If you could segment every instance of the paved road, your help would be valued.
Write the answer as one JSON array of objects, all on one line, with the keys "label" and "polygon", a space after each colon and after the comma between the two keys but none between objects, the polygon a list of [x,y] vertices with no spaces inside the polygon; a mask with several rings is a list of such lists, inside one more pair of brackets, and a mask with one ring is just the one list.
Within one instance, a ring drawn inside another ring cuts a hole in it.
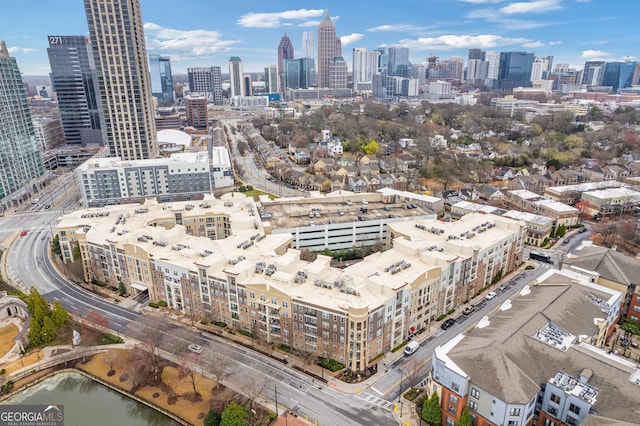
[{"label": "paved road", "polygon": [[68,200],[47,210],[40,206],[30,206],[27,211],[5,218],[0,229],[0,239],[19,232],[23,229],[29,230],[26,236],[17,238],[8,254],[8,270],[13,279],[28,287],[35,286],[50,303],[58,299],[67,310],[81,317],[91,310],[97,311],[108,318],[110,328],[120,334],[142,341],[151,333],[161,334],[160,348],[174,354],[182,353],[190,342],[203,346],[202,358],[206,367],[208,357],[216,351],[226,354],[233,360],[232,375],[224,384],[242,393],[243,387],[262,376],[267,384],[261,398],[273,402],[277,389],[279,406],[295,411],[300,415],[320,420],[320,425],[362,425],[395,424],[390,410],[352,395],[345,396],[323,385],[314,383],[307,376],[266,357],[213,335],[196,331],[167,319],[149,315],[111,303],[72,283],[58,273],[49,260],[49,247],[52,228],[62,213],[61,207],[67,209],[77,204],[77,200]]}]

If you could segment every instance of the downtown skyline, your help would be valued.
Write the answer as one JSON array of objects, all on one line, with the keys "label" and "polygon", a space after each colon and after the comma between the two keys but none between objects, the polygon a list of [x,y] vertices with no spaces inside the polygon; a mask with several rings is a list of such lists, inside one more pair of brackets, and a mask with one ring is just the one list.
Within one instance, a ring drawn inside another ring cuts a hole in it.
[{"label": "downtown skyline", "polygon": [[[404,0],[381,11],[360,0],[351,2],[317,1],[305,2],[304,8],[292,7],[291,3],[278,0],[267,4],[251,0],[220,9],[205,0],[187,0],[180,3],[183,13],[176,13],[175,4],[166,0],[140,0],[148,54],[157,54],[170,57],[174,74],[186,74],[187,66],[226,66],[231,56],[240,56],[245,72],[262,72],[266,66],[277,63],[277,46],[285,31],[291,39],[296,59],[301,57],[303,31],[315,31],[326,8],[336,27],[336,34],[341,39],[343,55],[351,70],[351,53],[353,48],[373,49],[384,46],[408,46],[412,63],[422,63],[427,56],[435,55],[444,58],[456,55],[466,59],[470,48],[494,51],[520,51],[535,52],[536,56],[554,56],[554,63],[566,63],[573,67],[582,68],[585,61],[598,59],[612,61],[636,58],[640,36],[634,29],[635,14],[630,12],[639,5],[633,0],[618,0],[613,9],[607,0],[544,0],[522,1],[486,0],[432,0],[420,2]],[[16,58],[23,75],[47,75],[50,71],[46,51],[48,35],[89,35],[82,0],[64,0],[54,3],[25,0],[4,11],[0,19],[0,39],[6,40],[10,53]],[[212,18],[197,20],[194,16]]]}]

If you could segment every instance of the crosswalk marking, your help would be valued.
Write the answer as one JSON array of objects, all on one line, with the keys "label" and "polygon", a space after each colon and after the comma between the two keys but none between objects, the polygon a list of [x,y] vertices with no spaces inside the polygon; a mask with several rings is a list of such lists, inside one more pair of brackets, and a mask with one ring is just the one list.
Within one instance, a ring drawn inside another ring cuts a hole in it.
[{"label": "crosswalk marking", "polygon": [[359,398],[376,405],[382,408],[390,411],[393,410],[394,404],[377,396],[365,392],[357,394]]}]

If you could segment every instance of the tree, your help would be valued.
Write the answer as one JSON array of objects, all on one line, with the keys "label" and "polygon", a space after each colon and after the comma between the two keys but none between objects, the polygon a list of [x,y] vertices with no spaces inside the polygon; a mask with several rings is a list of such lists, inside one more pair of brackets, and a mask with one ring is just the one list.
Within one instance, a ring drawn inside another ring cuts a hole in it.
[{"label": "tree", "polygon": [[75,244],[72,250],[72,257],[74,262],[75,262],[81,259],[81,253],[79,244]]},{"label": "tree", "polygon": [[126,294],[126,288],[125,284],[121,281],[118,282],[119,295],[121,296],[125,296]]},{"label": "tree", "polygon": [[57,328],[63,327],[67,325],[71,319],[71,315],[67,312],[57,299],[54,303],[52,313],[52,318]]},{"label": "tree", "polygon": [[61,248],[60,246],[59,237],[57,234],[52,238],[51,243],[51,249],[53,253],[57,256],[61,256],[62,254]]},{"label": "tree", "polygon": [[213,374],[216,380],[215,388],[227,377],[229,368],[231,365],[231,359],[228,357],[216,351],[210,359],[209,368]]},{"label": "tree", "polygon": [[189,351],[187,352],[183,352],[179,358],[179,362],[181,373],[186,376],[188,375],[190,379],[192,385],[194,397],[199,395],[196,386],[196,380],[197,376],[196,369],[198,365],[198,361],[197,356],[195,353]]},{"label": "tree", "polygon": [[473,426],[473,421],[470,413],[468,408],[464,407],[461,413],[461,415],[457,422],[456,421],[456,426]]},{"label": "tree", "polygon": [[115,372],[114,367],[115,363],[118,358],[118,354],[116,350],[112,349],[109,349],[105,354],[103,359],[105,363],[109,366],[109,370],[108,374],[113,375]]},{"label": "tree", "polygon": [[421,415],[422,419],[432,426],[440,426],[442,421],[442,416],[439,398],[435,391],[430,398],[424,403]]},{"label": "tree", "polygon": [[254,400],[263,392],[267,385],[266,379],[262,376],[250,376],[241,384],[242,392],[249,400],[249,408],[253,408]]},{"label": "tree", "polygon": [[230,402],[232,403],[228,404],[222,413],[221,418],[220,426],[245,426],[247,422],[249,416],[247,410],[241,405],[235,402]]},{"label": "tree", "polygon": [[221,414],[216,411],[212,409],[210,409],[206,415],[203,422],[203,426],[219,426],[221,423]]}]

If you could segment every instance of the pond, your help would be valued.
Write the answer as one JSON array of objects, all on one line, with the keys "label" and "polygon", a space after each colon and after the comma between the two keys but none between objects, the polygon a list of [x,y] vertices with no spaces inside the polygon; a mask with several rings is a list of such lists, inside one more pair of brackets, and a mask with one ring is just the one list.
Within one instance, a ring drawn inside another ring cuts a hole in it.
[{"label": "pond", "polygon": [[168,426],[176,426],[180,424],[163,414],[78,373],[64,373],[57,374],[13,397],[2,402],[2,404],[41,404],[64,405],[64,426],[87,425],[97,426],[110,425],[145,426],[149,425]]}]

